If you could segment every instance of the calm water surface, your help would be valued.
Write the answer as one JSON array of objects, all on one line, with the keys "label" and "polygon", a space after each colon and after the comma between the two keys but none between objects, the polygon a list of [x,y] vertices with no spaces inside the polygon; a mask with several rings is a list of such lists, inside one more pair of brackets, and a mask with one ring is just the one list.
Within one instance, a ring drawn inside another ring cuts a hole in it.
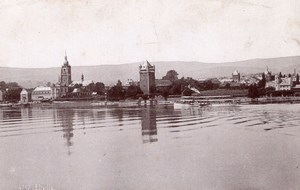
[{"label": "calm water surface", "polygon": [[42,188],[67,190],[76,189],[84,190],[93,189],[238,189],[300,189],[300,104],[282,105],[256,105],[228,107],[213,107],[186,109],[175,109],[171,106],[116,108],[63,108],[45,107],[23,108],[0,109],[0,189],[29,189]]}]

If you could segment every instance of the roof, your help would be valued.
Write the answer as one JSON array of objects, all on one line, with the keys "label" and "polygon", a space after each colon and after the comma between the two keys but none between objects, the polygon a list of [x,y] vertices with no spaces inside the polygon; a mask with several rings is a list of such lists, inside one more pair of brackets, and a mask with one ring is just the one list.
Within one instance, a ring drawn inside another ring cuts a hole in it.
[{"label": "roof", "polygon": [[153,66],[146,60],[140,65],[140,69],[143,70],[148,70],[146,69],[150,68],[154,69],[154,66]]},{"label": "roof", "polygon": [[77,84],[80,85],[80,84],[85,87],[86,86],[87,86],[92,83],[95,83],[91,80],[85,80],[83,81],[72,81],[72,82],[69,86],[73,87],[74,86]]},{"label": "roof", "polygon": [[40,87],[36,87],[33,91],[33,92],[40,91],[51,91],[51,87],[39,86]]},{"label": "roof", "polygon": [[76,88],[71,92],[74,93],[81,92],[80,88]]},{"label": "roof", "polygon": [[275,87],[276,85],[275,81],[268,81],[270,82],[266,82],[265,88],[270,87]]},{"label": "roof", "polygon": [[221,82],[219,79],[215,78],[210,78],[212,79],[208,79],[214,84],[220,84]]},{"label": "roof", "polygon": [[236,69],[233,73],[233,75],[239,75],[239,73]]},{"label": "roof", "polygon": [[172,85],[172,82],[170,80],[156,79],[155,81],[155,85],[158,87],[167,87]]},{"label": "roof", "polygon": [[22,89],[21,94],[28,94],[27,90],[26,89]]},{"label": "roof", "polygon": [[280,79],[283,81],[279,84],[282,85],[292,85],[292,81],[290,77],[288,78],[284,78]]}]

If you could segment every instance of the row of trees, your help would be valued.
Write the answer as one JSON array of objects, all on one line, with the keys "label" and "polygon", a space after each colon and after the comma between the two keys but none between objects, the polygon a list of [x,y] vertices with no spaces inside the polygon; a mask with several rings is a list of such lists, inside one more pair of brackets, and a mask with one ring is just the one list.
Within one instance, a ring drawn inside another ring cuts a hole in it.
[{"label": "row of trees", "polygon": [[3,93],[3,97],[4,101],[13,102],[18,102],[20,98],[20,94],[22,90],[18,83],[14,82],[9,82],[7,83],[3,81],[1,81],[0,84],[0,89]]}]

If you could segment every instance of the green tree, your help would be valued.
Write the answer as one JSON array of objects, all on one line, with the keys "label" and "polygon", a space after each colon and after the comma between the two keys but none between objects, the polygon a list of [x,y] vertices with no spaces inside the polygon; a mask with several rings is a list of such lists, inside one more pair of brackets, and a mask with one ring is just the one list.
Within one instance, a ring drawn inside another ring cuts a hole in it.
[{"label": "green tree", "polygon": [[117,84],[110,89],[108,90],[107,95],[108,99],[115,100],[117,100],[124,99],[125,95],[125,90],[123,89],[122,84],[120,80],[118,80]]},{"label": "green tree", "polygon": [[128,98],[137,98],[138,95],[142,95],[143,93],[139,86],[134,85],[130,85],[126,91],[125,97]]},{"label": "green tree", "polygon": [[186,87],[182,93],[183,96],[191,96],[193,92],[190,88]]},{"label": "green tree", "polygon": [[22,88],[18,87],[14,88],[12,88],[8,89],[5,93],[5,100],[11,102],[18,102],[20,99],[20,94],[22,90]]},{"label": "green tree", "polygon": [[265,74],[264,73],[262,74],[262,78],[258,83],[258,88],[265,88],[266,82]]},{"label": "green tree", "polygon": [[94,91],[95,93],[96,91],[98,95],[103,95],[105,92],[105,87],[104,83],[100,82],[96,82],[94,86],[93,92]]},{"label": "green tree", "polygon": [[248,97],[253,98],[258,98],[259,96],[258,88],[256,84],[252,85],[250,85],[248,89]]},{"label": "green tree", "polygon": [[164,80],[168,80],[173,81],[178,80],[178,73],[174,70],[169,70],[166,75],[162,78]]},{"label": "green tree", "polygon": [[0,90],[5,90],[6,88],[6,83],[3,81],[1,81],[0,84]]},{"label": "green tree", "polygon": [[185,86],[188,86],[188,84],[184,78],[181,79],[173,81],[173,83],[169,91],[169,94],[172,95],[181,95],[181,93],[182,93]]}]

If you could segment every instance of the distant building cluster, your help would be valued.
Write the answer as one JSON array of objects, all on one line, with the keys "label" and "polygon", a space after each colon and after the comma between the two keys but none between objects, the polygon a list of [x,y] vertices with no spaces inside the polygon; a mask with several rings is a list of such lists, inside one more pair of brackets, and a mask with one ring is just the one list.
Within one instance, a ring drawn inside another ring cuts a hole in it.
[{"label": "distant building cluster", "polygon": [[31,101],[47,101],[52,100],[70,95],[74,96],[91,95],[92,93],[89,88],[89,85],[95,83],[91,80],[86,80],[84,79],[84,75],[82,73],[81,80],[76,81],[72,81],[72,77],[71,66],[68,61],[67,56],[68,55],[65,55],[65,59],[61,68],[60,76],[58,78],[58,82],[55,84],[50,85],[52,86],[39,86],[35,88],[32,90],[28,90],[24,89],[21,91],[20,98],[20,102],[23,103],[27,103]]},{"label": "distant building cluster", "polygon": [[271,72],[267,71],[265,72],[266,80],[266,88],[273,88],[277,91],[288,91],[293,89],[291,88],[298,88],[299,79],[299,75],[296,72],[296,70],[294,70],[294,73],[287,76],[282,76],[282,74],[281,73],[273,75],[272,74]]},{"label": "distant building cluster", "polygon": [[[299,75],[296,73],[296,69],[292,74],[282,75],[281,72],[275,74],[270,71],[268,66],[264,72],[256,74],[247,74],[249,75],[241,74],[237,69],[232,72],[230,77],[208,78],[195,80],[188,77],[185,79],[185,83],[188,83],[189,88],[197,91],[202,89],[207,90],[222,88],[229,89],[246,89],[252,85],[261,87],[262,84],[265,89],[272,89],[275,91],[290,91],[300,93]],[[32,102],[49,101],[62,98],[91,97],[98,94],[97,89],[97,83],[95,84],[93,80],[86,80],[82,72],[81,80],[72,80],[72,74],[71,67],[66,54],[64,60],[64,61],[61,67],[58,81],[54,84],[46,86],[39,86],[31,90],[23,89],[20,94],[20,102],[25,103]],[[139,89],[144,97],[150,97],[159,93],[167,95],[167,93],[176,91],[177,94],[183,91],[181,82],[176,88],[174,81],[178,80],[177,75],[179,74],[174,70],[168,71],[167,75],[161,79],[156,79],[155,74],[156,70],[155,66],[150,64],[146,59],[142,64],[139,65],[139,82],[129,78],[123,85],[119,80],[117,86],[122,86],[122,93],[124,98],[126,91],[132,92],[126,95],[131,96],[133,92],[138,93],[134,90]],[[104,89],[105,93],[114,88],[112,87],[105,87],[103,83],[98,88]],[[4,96],[5,92],[0,90],[0,102],[4,101]],[[112,92],[111,94],[116,94],[116,92]],[[195,88],[195,85],[200,89]],[[191,86],[192,82],[194,86]],[[171,87],[173,91],[170,91]]]}]

